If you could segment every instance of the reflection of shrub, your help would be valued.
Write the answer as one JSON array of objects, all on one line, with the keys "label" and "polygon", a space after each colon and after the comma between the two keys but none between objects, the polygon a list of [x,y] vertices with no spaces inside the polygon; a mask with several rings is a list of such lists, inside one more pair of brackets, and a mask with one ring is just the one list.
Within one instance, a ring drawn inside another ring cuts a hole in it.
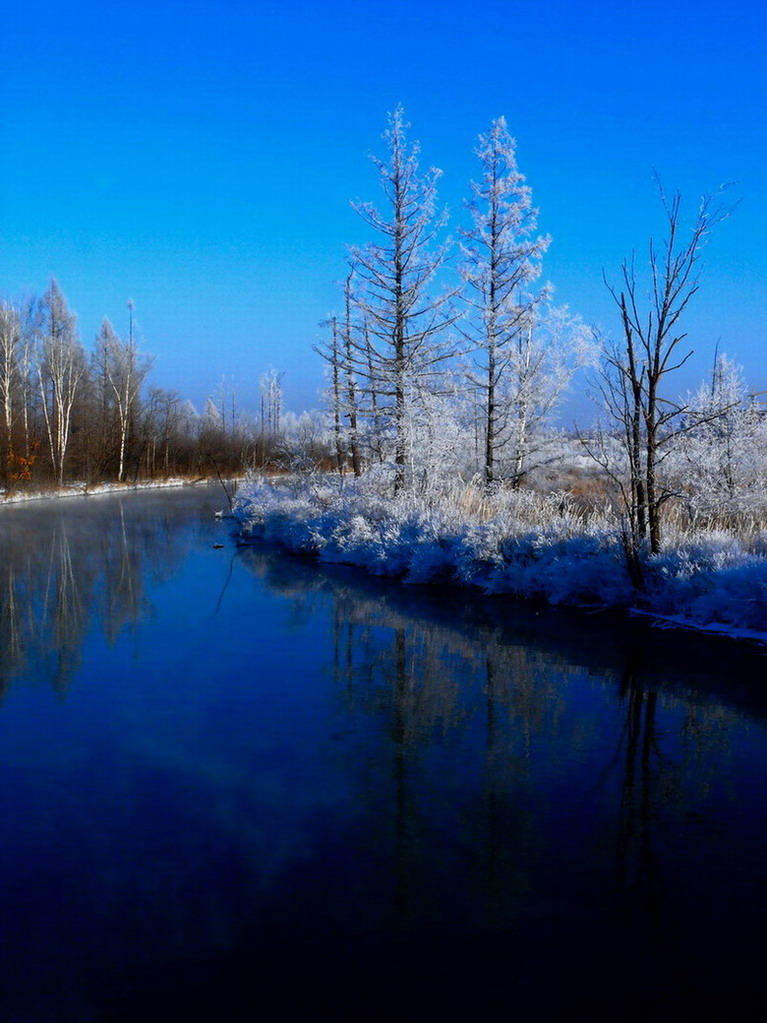
[{"label": "reflection of shrub", "polygon": [[410,583],[442,583],[450,581],[491,593],[506,593],[576,606],[639,607],[698,626],[716,623],[767,632],[767,543],[745,545],[731,533],[671,534],[660,555],[641,554],[646,590],[639,595],[630,582],[620,538],[620,522],[605,511],[586,512],[570,494],[540,495],[530,491],[500,489],[491,494],[458,480],[427,496],[414,491],[393,497],[378,491],[373,480],[316,475],[310,478],[273,481],[253,477],[242,489],[234,509],[244,534],[255,534],[297,552],[312,553],[323,560],[357,565],[374,574],[401,578]]}]

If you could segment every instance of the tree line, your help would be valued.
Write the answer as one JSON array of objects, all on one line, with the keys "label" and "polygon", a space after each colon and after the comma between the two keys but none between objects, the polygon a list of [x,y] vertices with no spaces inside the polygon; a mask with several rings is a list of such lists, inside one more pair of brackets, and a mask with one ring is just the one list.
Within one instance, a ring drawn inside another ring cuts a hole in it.
[{"label": "tree line", "polygon": [[237,408],[233,388],[223,383],[201,413],[175,392],[148,384],[153,359],[140,350],[134,333],[133,304],[130,300],[128,336],[121,337],[106,317],[88,354],[80,339],[75,318],[56,279],[52,278],[44,294],[22,302],[0,301],[0,484],[6,492],[32,482],[62,486],[74,480],[92,483],[107,481],[128,482],[180,474],[193,476],[240,472],[245,464],[266,465],[278,457],[282,415],[280,374],[270,371],[261,378],[261,416],[249,418]]}]

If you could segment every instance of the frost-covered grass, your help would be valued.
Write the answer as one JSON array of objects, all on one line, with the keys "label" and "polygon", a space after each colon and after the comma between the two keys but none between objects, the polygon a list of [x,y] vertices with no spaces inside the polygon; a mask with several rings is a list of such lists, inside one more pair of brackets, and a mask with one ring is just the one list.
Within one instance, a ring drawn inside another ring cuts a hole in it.
[{"label": "frost-covered grass", "polygon": [[444,486],[438,495],[410,493],[394,498],[385,494],[371,475],[358,481],[331,476],[274,480],[252,476],[240,489],[234,509],[244,537],[259,537],[295,552],[315,555],[324,561],[353,564],[377,575],[397,577],[408,583],[450,583],[475,587],[488,594],[504,593],[560,604],[588,607],[617,607],[654,614],[668,622],[706,630],[744,634],[767,640],[767,533],[747,545],[728,532],[677,529],[661,554],[644,559],[646,589],[641,593],[632,586],[626,567],[618,523],[608,511],[583,512],[567,495],[540,496],[526,491],[502,491],[488,498],[477,487],[460,483]]}]

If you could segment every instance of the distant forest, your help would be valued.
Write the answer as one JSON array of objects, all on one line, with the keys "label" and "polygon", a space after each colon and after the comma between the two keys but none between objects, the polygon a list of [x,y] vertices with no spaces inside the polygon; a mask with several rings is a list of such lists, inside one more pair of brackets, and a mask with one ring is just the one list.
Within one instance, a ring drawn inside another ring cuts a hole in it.
[{"label": "distant forest", "polygon": [[88,354],[78,335],[76,320],[57,281],[52,278],[44,294],[21,303],[9,301],[0,302],[0,484],[8,491],[31,483],[62,486],[72,481],[95,483],[107,481],[128,482],[179,475],[194,476],[241,472],[244,466],[263,466],[277,457],[282,418],[280,376],[273,370],[261,377],[261,416],[250,419],[237,409],[233,390],[222,384],[200,414],[177,393],[150,385],[151,358],[140,351],[133,334],[133,304],[129,302],[129,329],[127,337],[120,336],[106,318]]}]

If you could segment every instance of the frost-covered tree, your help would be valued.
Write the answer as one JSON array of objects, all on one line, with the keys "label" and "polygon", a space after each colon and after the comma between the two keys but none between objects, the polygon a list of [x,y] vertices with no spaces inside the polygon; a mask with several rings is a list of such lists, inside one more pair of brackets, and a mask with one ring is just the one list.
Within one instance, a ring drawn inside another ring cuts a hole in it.
[{"label": "frost-covered tree", "polygon": [[295,470],[313,470],[327,460],[331,450],[335,445],[335,431],[331,429],[331,423],[326,412],[315,410],[308,410],[297,414],[289,411],[284,414],[282,422],[282,441],[281,446],[286,464]]},{"label": "frost-covered tree", "polygon": [[412,493],[422,499],[437,500],[461,478],[462,472],[472,466],[471,433],[465,421],[466,408],[456,391],[436,394],[426,392],[407,402],[404,426],[409,461],[412,466]]},{"label": "frost-covered tree", "polygon": [[593,346],[582,322],[565,308],[554,308],[550,302],[551,287],[531,290],[541,271],[541,261],[551,239],[536,234],[538,210],[532,205],[532,194],[516,164],[516,145],[502,117],[492,122],[489,133],[479,136],[476,152],[482,169],[482,180],[472,183],[473,197],[467,204],[474,224],[462,233],[462,273],[468,314],[464,331],[471,348],[472,367],[468,375],[478,403],[478,419],[483,437],[483,478],[487,488],[501,475],[517,486],[546,458],[546,438],[541,428],[549,422],[576,370],[591,361]]},{"label": "frost-covered tree", "polygon": [[262,436],[275,438],[279,435],[281,427],[282,403],[282,387],[281,383],[283,374],[272,368],[260,377],[261,407],[260,415]]},{"label": "frost-covered tree", "polygon": [[63,485],[65,460],[71,437],[73,409],[86,369],[85,354],[76,332],[76,317],[70,312],[65,298],[56,280],[52,278],[40,304],[40,352],[38,364],[38,378],[46,431],[54,474],[59,485]]},{"label": "frost-covered tree", "polygon": [[199,428],[201,435],[223,434],[223,426],[221,412],[216,401],[211,397],[207,397],[204,408],[199,420]]},{"label": "frost-covered tree", "polygon": [[447,217],[436,212],[436,184],[441,172],[434,168],[423,174],[419,169],[419,143],[407,141],[407,124],[401,106],[388,117],[388,128],[383,137],[388,151],[386,159],[373,158],[386,201],[381,213],[374,204],[357,201],[352,206],[381,239],[351,251],[358,281],[357,302],[365,328],[356,344],[355,368],[379,423],[387,422],[392,437],[395,467],[395,491],[403,487],[408,457],[406,428],[407,402],[436,387],[442,365],[453,352],[445,331],[456,317],[450,307],[448,293],[430,294],[436,274],[445,260],[445,250],[436,242]]},{"label": "frost-covered tree", "polygon": [[353,472],[356,477],[360,477],[362,468],[360,449],[360,400],[357,373],[355,369],[355,357],[353,311],[353,279],[354,273],[353,268],[346,277],[344,288],[344,312],[343,327],[340,338],[339,351],[342,357],[341,374],[341,391],[345,397],[345,407],[344,416],[348,423],[348,440]]},{"label": "frost-covered tree", "polygon": [[336,461],[339,471],[343,470],[349,458],[355,477],[361,476],[362,466],[360,447],[360,427],[359,423],[361,412],[359,387],[357,378],[354,336],[358,329],[353,320],[354,299],[352,286],[353,269],[347,276],[344,286],[344,316],[342,320],[334,315],[322,325],[328,331],[329,337],[322,343],[314,346],[314,350],[326,362],[329,385],[326,391],[326,399],[332,415]]},{"label": "frost-covered tree", "polygon": [[323,344],[315,346],[314,350],[326,361],[331,384],[326,391],[332,418],[336,466],[339,472],[343,473],[345,462],[345,451],[343,421],[344,403],[342,380],[344,369],[344,361],[339,333],[337,318],[333,315],[325,325],[329,331],[329,339]]},{"label": "frost-covered tree", "polygon": [[764,505],[767,476],[764,454],[767,431],[762,414],[750,396],[741,367],[722,353],[716,357],[711,381],[704,384],[688,399],[684,430],[681,434],[671,467],[691,510],[709,515],[736,514]]},{"label": "frost-covered tree", "polygon": [[533,206],[531,190],[516,165],[516,141],[511,137],[503,116],[493,121],[489,133],[479,135],[476,152],[483,172],[480,182],[472,182],[473,197],[467,204],[474,225],[462,233],[462,275],[465,283],[464,296],[470,312],[466,333],[473,350],[474,370],[469,377],[479,396],[480,414],[484,432],[484,459],[483,474],[486,486],[490,486],[496,477],[498,454],[516,434],[515,478],[519,480],[524,458],[532,391],[542,356],[540,346],[534,344],[535,308],[545,297],[545,291],[534,294],[528,289],[541,273],[541,260],[550,240],[536,234],[538,210]]},{"label": "frost-covered tree", "polygon": [[501,469],[517,488],[534,470],[553,460],[551,422],[563,396],[577,371],[594,363],[595,351],[592,333],[577,315],[571,313],[566,306],[555,306],[548,304],[531,307],[528,321],[510,348],[506,368],[506,377],[499,392],[505,401],[505,434],[500,435],[503,442]]}]

